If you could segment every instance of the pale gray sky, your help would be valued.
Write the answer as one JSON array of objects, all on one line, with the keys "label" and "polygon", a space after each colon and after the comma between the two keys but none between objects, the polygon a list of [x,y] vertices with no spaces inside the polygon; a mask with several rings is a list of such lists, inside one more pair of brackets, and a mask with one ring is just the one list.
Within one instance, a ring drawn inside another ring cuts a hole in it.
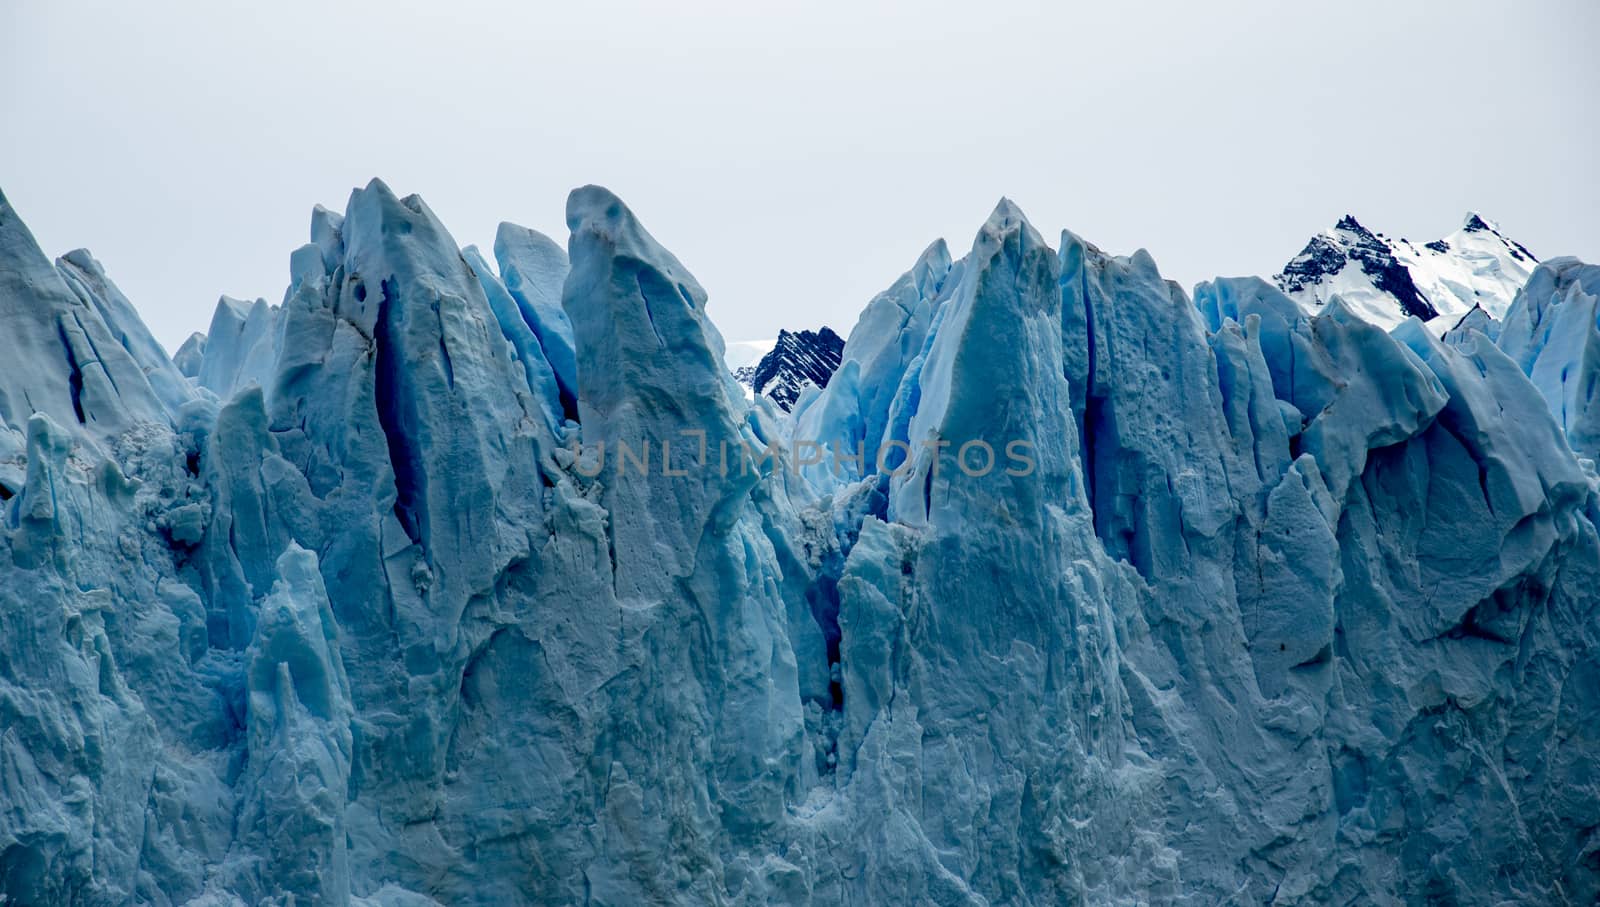
[{"label": "pale gray sky", "polygon": [[1270,273],[1345,211],[1389,235],[1431,240],[1455,229],[1467,208],[1480,210],[1543,258],[1567,253],[1600,260],[1600,4],[1591,0],[1290,3],[1102,2],[1092,4],[655,2],[487,3],[100,3],[0,0],[0,185],[51,255],[89,246],[170,348],[207,324],[218,293],[281,300],[290,250],[305,241],[312,204],[342,208],[350,188],[380,175],[399,193],[421,193],[461,243],[489,244],[498,220],[518,221],[564,240],[563,203],[569,189],[593,181],[617,191],[708,288],[712,315],[730,341],[826,322],[844,333],[862,306],[941,234],[960,255],[1000,195],[1013,197],[1051,241],[1067,226],[1114,253],[1148,247],[1167,274],[1187,284],[1217,274]]}]

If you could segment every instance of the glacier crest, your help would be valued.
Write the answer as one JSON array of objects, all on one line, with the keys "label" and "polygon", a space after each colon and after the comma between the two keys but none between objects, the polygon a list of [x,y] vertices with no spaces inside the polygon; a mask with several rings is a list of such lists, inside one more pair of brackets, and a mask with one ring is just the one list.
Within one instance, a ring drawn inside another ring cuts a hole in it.
[{"label": "glacier crest", "polygon": [[805,392],[790,413],[745,395],[728,371],[703,287],[614,194],[591,185],[568,198],[569,247],[503,223],[491,256],[460,247],[426,205],[373,180],[338,214],[318,207],[281,305],[221,300],[210,328],[169,361],[101,267],[84,251],[51,263],[0,200],[0,319],[14,364],[0,375],[0,898],[20,904],[880,903],[1591,902],[1600,892],[1599,509],[1588,395],[1598,270],[1566,258],[1540,264],[1502,320],[1466,319],[1445,340],[1413,318],[1386,332],[1334,298],[1311,315],[1266,280],[1223,277],[1185,293],[1143,252],[1117,257],[1066,231],[1055,248],[1004,199],[960,258],[938,241],[865,310],[827,387]]}]

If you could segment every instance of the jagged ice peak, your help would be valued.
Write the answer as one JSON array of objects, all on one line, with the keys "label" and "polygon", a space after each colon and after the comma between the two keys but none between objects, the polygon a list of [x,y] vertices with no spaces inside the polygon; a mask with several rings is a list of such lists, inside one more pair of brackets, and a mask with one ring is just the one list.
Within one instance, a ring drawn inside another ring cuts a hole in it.
[{"label": "jagged ice peak", "polygon": [[373,180],[338,213],[318,207],[280,303],[222,299],[209,328],[168,360],[99,263],[82,251],[51,262],[0,195],[0,375],[0,902],[24,904],[696,904],[1593,903],[1600,894],[1600,478],[1599,268],[1564,257],[1539,264],[1480,217],[1432,247],[1391,240],[1345,218],[1276,278],[1217,278],[1185,293],[1143,252],[1117,257],[1064,230],[1055,247],[1006,199],[965,245],[935,242],[866,306],[851,331],[784,331],[759,364],[783,393],[745,396],[700,284],[615,194],[589,185],[568,197],[565,242],[502,223],[490,251],[460,247],[426,204]]}]

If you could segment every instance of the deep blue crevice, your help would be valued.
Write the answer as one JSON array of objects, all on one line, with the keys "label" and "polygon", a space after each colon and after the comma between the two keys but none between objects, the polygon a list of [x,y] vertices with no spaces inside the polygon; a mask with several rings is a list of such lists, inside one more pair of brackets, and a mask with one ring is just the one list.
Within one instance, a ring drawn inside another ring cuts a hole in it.
[{"label": "deep blue crevice", "polygon": [[407,371],[397,341],[396,313],[392,307],[399,294],[393,281],[384,280],[375,327],[375,394],[378,417],[385,436],[396,488],[395,514],[410,540],[426,549],[428,533],[426,499],[426,475],[421,456],[411,435],[417,424],[414,395],[407,386]]},{"label": "deep blue crevice", "polygon": [[840,603],[837,580],[843,569],[843,557],[836,553],[831,556],[816,580],[807,590],[806,595],[811,612],[824,637],[829,675],[829,704],[833,710],[839,711],[843,709],[844,695],[840,680],[841,646],[842,632],[839,622]]},{"label": "deep blue crevice", "polygon": [[81,425],[86,422],[85,415],[81,401],[83,386],[83,375],[64,328],[57,324],[58,337],[63,346],[69,368],[69,389],[71,401],[76,419]]},{"label": "deep blue crevice", "polygon": [[1101,530],[1096,508],[1096,440],[1102,420],[1104,397],[1098,394],[1096,368],[1098,336],[1095,327],[1095,309],[1085,268],[1078,290],[1083,303],[1086,358],[1086,367],[1083,391],[1084,403],[1079,426],[1080,464],[1086,501],[1092,512],[1097,535]]},{"label": "deep blue crevice", "polygon": [[923,488],[924,518],[931,517],[931,500],[934,475],[938,467],[938,455],[936,451],[934,461],[929,464],[928,470],[924,477]]},{"label": "deep blue crevice", "polygon": [[561,381],[558,375],[557,382],[559,401],[564,419],[576,423],[580,423],[578,404],[574,390]]},{"label": "deep blue crevice", "polygon": [[1097,470],[1099,437],[1106,417],[1104,398],[1097,396],[1087,396],[1085,400],[1083,422],[1080,434],[1081,461],[1085,494],[1092,513],[1096,534],[1104,538],[1100,505],[1096,498],[1099,487]]},{"label": "deep blue crevice", "polygon": [[455,379],[453,365],[447,345],[441,332],[441,334],[438,345],[441,359],[446,375],[447,382],[447,386],[453,390],[455,386]]}]

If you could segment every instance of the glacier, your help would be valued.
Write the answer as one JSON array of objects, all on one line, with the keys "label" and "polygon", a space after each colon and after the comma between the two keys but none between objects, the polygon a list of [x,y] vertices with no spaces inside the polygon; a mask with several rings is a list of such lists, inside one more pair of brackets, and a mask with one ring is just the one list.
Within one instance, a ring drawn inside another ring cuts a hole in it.
[{"label": "glacier", "polygon": [[863,311],[831,380],[783,408],[734,380],[702,286],[618,197],[591,185],[568,197],[567,244],[503,223],[489,252],[460,247],[424,202],[373,180],[336,212],[316,207],[280,304],[222,299],[209,327],[169,360],[102,267],[82,249],[52,262],[0,195],[0,692],[0,902],[20,904],[702,904],[1593,903],[1600,895],[1600,410],[1593,411],[1600,269],[1568,258],[1539,263],[1505,311],[1441,322],[1376,323],[1336,293],[1312,311],[1263,278],[1218,278],[1185,292],[1144,252],[1118,257],[1065,230],[1054,246],[1006,199],[962,251],[937,241]]}]

